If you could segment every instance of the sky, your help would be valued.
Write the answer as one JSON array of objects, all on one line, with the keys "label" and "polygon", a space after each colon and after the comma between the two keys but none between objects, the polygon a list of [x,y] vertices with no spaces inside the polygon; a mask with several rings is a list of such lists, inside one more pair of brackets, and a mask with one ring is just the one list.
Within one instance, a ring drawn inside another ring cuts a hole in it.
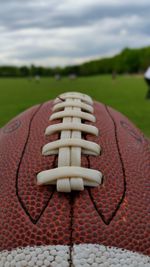
[{"label": "sky", "polygon": [[29,65],[33,64],[47,66],[63,66],[77,64],[94,59],[113,55],[119,52],[126,47],[137,47],[150,46],[150,0],[127,0],[123,1],[119,0],[24,0],[0,0],[0,65]]}]

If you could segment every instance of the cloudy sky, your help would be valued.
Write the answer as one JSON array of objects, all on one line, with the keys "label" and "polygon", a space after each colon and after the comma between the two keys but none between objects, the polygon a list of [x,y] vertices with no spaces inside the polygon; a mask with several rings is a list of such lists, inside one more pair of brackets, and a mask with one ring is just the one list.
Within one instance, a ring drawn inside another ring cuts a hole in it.
[{"label": "cloudy sky", "polygon": [[50,66],[56,66],[60,65],[77,64],[95,58],[112,55],[118,52],[125,47],[138,47],[150,45],[150,0],[98,0],[8,0],[0,0],[0,65],[4,64],[21,65],[25,64],[29,65],[32,64]]}]

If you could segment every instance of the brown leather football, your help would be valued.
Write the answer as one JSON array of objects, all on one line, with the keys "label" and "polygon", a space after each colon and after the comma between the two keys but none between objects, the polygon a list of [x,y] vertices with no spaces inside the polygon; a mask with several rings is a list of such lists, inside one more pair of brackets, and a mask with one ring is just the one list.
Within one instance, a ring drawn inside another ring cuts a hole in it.
[{"label": "brown leather football", "polygon": [[131,266],[150,267],[150,144],[141,132],[124,116],[110,107],[94,101],[88,96],[81,93],[70,92],[60,95],[56,100],[32,107],[15,118],[0,130],[0,266],[9,267],[47,266],[52,267],[100,267],[120,267]]}]

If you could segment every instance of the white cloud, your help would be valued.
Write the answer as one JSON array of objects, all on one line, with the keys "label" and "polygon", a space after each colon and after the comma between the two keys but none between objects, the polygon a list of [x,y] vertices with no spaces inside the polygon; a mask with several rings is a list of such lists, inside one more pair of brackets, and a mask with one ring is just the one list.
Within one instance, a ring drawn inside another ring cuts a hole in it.
[{"label": "white cloud", "polygon": [[56,0],[26,0],[26,3],[18,0],[13,0],[9,6],[6,2],[1,3],[0,20],[0,64],[17,64],[19,65],[32,63],[52,66],[72,64],[77,64],[95,58],[111,55],[118,52],[125,47],[138,47],[150,44],[150,25],[148,13],[150,2],[145,0],[141,1],[137,0],[130,1],[110,0],[105,1],[101,0],[75,0],[64,0],[60,1]]}]

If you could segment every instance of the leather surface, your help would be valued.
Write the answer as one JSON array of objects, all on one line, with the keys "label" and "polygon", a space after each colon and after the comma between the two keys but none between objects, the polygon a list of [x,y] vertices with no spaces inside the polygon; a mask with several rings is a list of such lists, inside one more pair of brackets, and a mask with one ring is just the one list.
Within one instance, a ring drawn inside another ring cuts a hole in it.
[{"label": "leather surface", "polygon": [[[89,135],[83,136],[85,139],[93,141],[101,145],[102,151],[101,155],[97,157],[91,156],[82,156],[82,166],[94,169],[99,170],[103,173],[103,184],[96,188],[87,188],[82,192],[75,192],[67,194],[57,193],[54,186],[37,186],[36,181],[36,174],[40,171],[56,167],[57,165],[57,156],[42,156],[41,149],[43,145],[60,137],[56,134],[51,136],[45,137],[44,132],[46,128],[50,123],[48,119],[51,114],[52,100],[40,106],[36,106],[21,114],[1,129],[0,134],[0,244],[0,250],[16,248],[16,247],[32,245],[51,245],[64,244],[72,246],[75,243],[93,243],[124,248],[150,255],[150,153],[150,145],[141,132],[125,117],[116,111],[99,103],[94,103],[95,114],[97,121],[93,124],[99,129],[100,133],[99,137],[94,137]],[[57,120],[52,123],[58,123]]]}]

